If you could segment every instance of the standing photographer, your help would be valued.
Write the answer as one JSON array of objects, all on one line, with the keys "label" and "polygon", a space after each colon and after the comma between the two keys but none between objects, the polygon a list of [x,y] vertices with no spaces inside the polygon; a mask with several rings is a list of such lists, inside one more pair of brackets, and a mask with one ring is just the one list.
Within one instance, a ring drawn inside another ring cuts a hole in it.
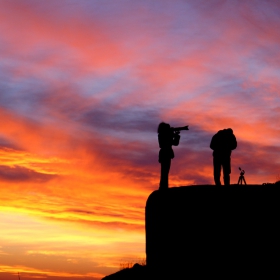
[{"label": "standing photographer", "polygon": [[170,125],[166,123],[162,122],[161,122],[158,127],[158,140],[160,149],[159,154],[159,158],[158,160],[161,165],[161,173],[159,189],[167,189],[168,187],[168,177],[171,164],[171,159],[175,158],[174,157],[174,152],[172,148],[172,144],[174,146],[178,146],[179,145],[180,137],[180,130],[188,130],[188,126],[176,128],[170,127]]},{"label": "standing photographer", "polygon": [[237,141],[232,129],[228,128],[223,130],[218,131],[212,138],[210,145],[210,147],[213,151],[213,158],[214,176],[214,180],[216,185],[221,185],[220,177],[221,173],[221,168],[223,168],[224,185],[230,185],[231,162],[231,154],[232,150],[236,149],[237,145]]}]

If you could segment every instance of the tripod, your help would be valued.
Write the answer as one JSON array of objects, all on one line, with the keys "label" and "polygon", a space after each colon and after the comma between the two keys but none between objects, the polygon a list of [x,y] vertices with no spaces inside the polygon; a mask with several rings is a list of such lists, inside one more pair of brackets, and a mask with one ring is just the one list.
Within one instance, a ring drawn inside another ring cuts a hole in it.
[{"label": "tripod", "polygon": [[239,184],[242,185],[242,180],[244,183],[244,185],[246,185],[245,176],[244,178],[245,171],[243,170],[239,167],[240,172],[241,170],[238,182],[238,186]]}]

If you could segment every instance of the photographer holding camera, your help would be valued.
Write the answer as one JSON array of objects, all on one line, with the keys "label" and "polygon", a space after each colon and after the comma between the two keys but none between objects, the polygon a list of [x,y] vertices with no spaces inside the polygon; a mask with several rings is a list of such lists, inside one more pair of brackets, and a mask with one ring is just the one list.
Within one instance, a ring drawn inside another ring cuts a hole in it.
[{"label": "photographer holding camera", "polygon": [[171,159],[175,158],[174,157],[174,152],[172,148],[172,144],[174,146],[178,146],[179,145],[180,137],[180,131],[183,130],[188,130],[188,126],[182,127],[172,128],[169,124],[162,122],[161,122],[158,127],[158,141],[160,149],[159,154],[159,158],[158,160],[161,165],[161,172],[160,183],[159,188],[160,190],[169,188],[168,187],[168,177],[171,164]]}]

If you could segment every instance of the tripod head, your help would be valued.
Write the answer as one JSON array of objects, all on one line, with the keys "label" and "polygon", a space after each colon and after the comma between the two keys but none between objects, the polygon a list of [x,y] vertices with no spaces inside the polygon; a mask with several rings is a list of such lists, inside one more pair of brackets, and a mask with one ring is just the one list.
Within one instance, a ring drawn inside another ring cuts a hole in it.
[{"label": "tripod head", "polygon": [[243,176],[245,173],[246,172],[239,167],[239,169],[241,172],[240,171],[240,176]]}]

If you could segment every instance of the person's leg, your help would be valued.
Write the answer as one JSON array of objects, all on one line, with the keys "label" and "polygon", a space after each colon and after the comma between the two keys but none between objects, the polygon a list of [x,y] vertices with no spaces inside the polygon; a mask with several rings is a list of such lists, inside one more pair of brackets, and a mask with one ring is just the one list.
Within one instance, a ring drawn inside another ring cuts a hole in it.
[{"label": "person's leg", "polygon": [[168,187],[168,177],[171,164],[171,159],[169,158],[161,161],[161,176],[159,189],[167,189]]},{"label": "person's leg", "polygon": [[230,157],[227,157],[223,159],[223,164],[222,162],[223,168],[224,184],[225,185],[230,185],[230,181],[231,165],[231,161]]},{"label": "person's leg", "polygon": [[213,157],[213,161],[214,173],[214,180],[216,185],[221,185],[220,177],[221,171],[221,165],[220,158],[218,157]]}]

